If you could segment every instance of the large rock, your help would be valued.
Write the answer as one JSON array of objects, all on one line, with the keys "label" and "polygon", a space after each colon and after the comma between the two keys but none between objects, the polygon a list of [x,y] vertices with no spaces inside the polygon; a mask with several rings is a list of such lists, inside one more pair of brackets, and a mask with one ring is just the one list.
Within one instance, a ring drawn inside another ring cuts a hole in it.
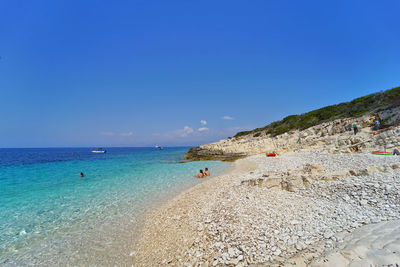
[{"label": "large rock", "polygon": [[225,152],[222,148],[221,150],[215,149],[209,149],[206,147],[199,146],[201,147],[194,147],[190,149],[186,155],[186,160],[216,160],[229,161],[233,161],[237,159],[245,157],[247,155],[244,153],[237,153]]}]

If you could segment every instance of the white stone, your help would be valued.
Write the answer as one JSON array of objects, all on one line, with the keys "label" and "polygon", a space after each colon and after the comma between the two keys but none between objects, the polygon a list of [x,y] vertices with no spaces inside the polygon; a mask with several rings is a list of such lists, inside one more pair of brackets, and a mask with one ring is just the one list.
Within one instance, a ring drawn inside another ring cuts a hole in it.
[{"label": "white stone", "polygon": [[229,257],[232,258],[235,256],[235,250],[233,248],[229,248],[228,251]]},{"label": "white stone", "polygon": [[330,231],[326,231],[324,234],[324,238],[328,239],[332,237],[333,235],[334,234]]},{"label": "white stone", "polygon": [[279,249],[278,249],[272,253],[276,256],[279,256],[281,254],[281,250]]}]

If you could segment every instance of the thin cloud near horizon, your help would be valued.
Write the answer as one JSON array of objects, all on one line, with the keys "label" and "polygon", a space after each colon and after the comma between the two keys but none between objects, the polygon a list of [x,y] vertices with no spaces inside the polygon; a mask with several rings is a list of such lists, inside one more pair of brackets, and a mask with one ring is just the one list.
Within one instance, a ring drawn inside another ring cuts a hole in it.
[{"label": "thin cloud near horizon", "polygon": [[152,146],[156,144],[164,146],[197,146],[203,144],[215,142],[229,137],[234,135],[240,131],[254,129],[257,125],[247,125],[235,126],[220,128],[216,128],[200,127],[192,128],[189,123],[185,125],[187,126],[173,130],[165,132],[156,132],[152,133],[147,136],[140,135],[135,138],[132,142],[134,142],[134,145],[141,144],[146,144],[146,146]]},{"label": "thin cloud near horizon", "polygon": [[[114,132],[101,132],[100,135],[107,136],[116,136],[117,134]],[[129,132],[122,132],[118,134],[120,136],[126,137],[127,136],[132,136],[133,134],[133,132],[131,131]]]},{"label": "thin cloud near horizon", "polygon": [[226,115],[221,118],[224,120],[234,120],[234,118],[228,115]]},{"label": "thin cloud near horizon", "polygon": [[202,127],[198,129],[199,132],[206,131],[207,131],[210,129],[206,127]]},{"label": "thin cloud near horizon", "polygon": [[120,133],[120,136],[132,136],[133,134],[133,132],[128,132],[124,133]]}]

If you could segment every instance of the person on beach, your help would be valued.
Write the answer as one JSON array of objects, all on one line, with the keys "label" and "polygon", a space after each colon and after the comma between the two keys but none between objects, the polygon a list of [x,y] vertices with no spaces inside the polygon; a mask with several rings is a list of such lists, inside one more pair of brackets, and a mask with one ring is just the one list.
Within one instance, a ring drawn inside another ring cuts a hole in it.
[{"label": "person on beach", "polygon": [[381,121],[377,120],[375,122],[375,129],[378,130],[379,130],[380,126],[380,122]]},{"label": "person on beach", "polygon": [[394,149],[393,151],[393,155],[400,155],[400,151],[398,149]]},{"label": "person on beach", "polygon": [[84,178],[84,173],[82,171],[80,174],[81,179],[83,176]]},{"label": "person on beach", "polygon": [[197,178],[203,178],[204,176],[203,170],[199,170],[201,171],[197,174]]},{"label": "person on beach", "polygon": [[358,122],[357,124],[358,121],[354,122],[353,125],[354,135],[356,135],[358,131]]},{"label": "person on beach", "polygon": [[209,172],[208,168],[205,168],[204,176],[205,175],[206,176],[210,176],[210,170]]}]

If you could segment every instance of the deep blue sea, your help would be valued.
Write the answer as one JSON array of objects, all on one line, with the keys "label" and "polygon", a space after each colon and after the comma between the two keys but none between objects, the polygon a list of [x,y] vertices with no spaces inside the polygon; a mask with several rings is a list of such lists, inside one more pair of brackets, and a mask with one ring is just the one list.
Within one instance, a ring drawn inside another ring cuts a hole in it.
[{"label": "deep blue sea", "polygon": [[[212,173],[211,179],[228,168],[231,164],[213,161],[192,162],[183,164],[176,163],[184,158],[187,148],[166,148],[159,150],[152,148],[107,148],[107,154],[93,154],[90,148],[31,148],[27,149],[0,149],[0,265],[51,265],[55,264],[90,265],[96,260],[91,261],[91,257],[97,255],[108,257],[106,254],[127,254],[134,245],[126,243],[133,242],[134,232],[138,229],[141,216],[146,213],[147,209],[161,203],[170,197],[203,181],[193,177],[199,170],[208,167]],[[110,255],[107,263],[112,263],[114,259]],[[80,178],[79,173],[84,172],[84,177]]]}]

